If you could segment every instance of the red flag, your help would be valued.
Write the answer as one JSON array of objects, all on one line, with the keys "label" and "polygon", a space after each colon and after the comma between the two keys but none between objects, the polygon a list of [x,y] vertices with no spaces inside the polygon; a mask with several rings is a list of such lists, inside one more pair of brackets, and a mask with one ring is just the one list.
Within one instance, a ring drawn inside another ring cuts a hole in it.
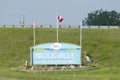
[{"label": "red flag", "polygon": [[58,21],[61,22],[63,21],[63,17],[61,17],[58,13]]},{"label": "red flag", "polygon": [[33,27],[36,28],[38,28],[38,25],[35,23],[33,23]]}]

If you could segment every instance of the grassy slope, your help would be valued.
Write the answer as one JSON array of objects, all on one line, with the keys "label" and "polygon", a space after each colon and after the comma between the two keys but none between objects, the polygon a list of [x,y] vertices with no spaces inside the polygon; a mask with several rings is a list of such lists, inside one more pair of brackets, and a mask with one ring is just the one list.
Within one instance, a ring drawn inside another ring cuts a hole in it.
[{"label": "grassy slope", "polygon": [[97,30],[92,29],[90,30],[84,30],[83,37],[84,35],[83,40],[83,51],[87,51],[91,56],[92,57],[97,60],[100,64],[101,65],[109,67],[112,66],[113,68],[113,66],[115,67],[120,66],[119,61],[120,60],[119,56],[120,50],[119,51],[120,47],[120,40],[119,33],[120,35],[120,30],[111,30],[107,29],[103,30],[105,29],[99,29],[101,30],[97,29]]},{"label": "grassy slope", "polygon": [[[33,32],[32,28],[1,28],[0,31],[1,34],[0,35],[1,38],[0,43],[1,46],[0,47],[1,48],[0,51],[1,59],[0,57],[1,61],[0,59],[1,63],[0,61],[1,67],[2,65],[5,66],[14,66],[23,64],[24,66],[24,60],[25,62],[26,58],[29,58],[30,54],[29,50],[32,45],[33,47]],[[52,42],[56,42],[56,29],[36,29],[36,44]],[[79,30],[73,29],[60,29],[59,37],[59,41],[62,42],[68,42],[72,43],[79,44]]]},{"label": "grassy slope", "polygon": [[[47,73],[37,74],[28,74],[21,72],[18,71],[16,72],[9,70],[7,67],[15,67],[19,66],[24,65],[25,59],[28,58],[29,58],[29,49],[33,44],[33,33],[32,28],[0,28],[0,75],[14,78],[15,77],[16,79],[16,75],[19,79],[25,78],[25,80],[29,79],[30,78],[37,80],[37,79],[39,80],[39,76],[44,76],[40,78],[42,78],[46,80],[48,79],[51,80],[60,80],[66,77],[66,79],[64,80],[71,80],[74,78],[76,79],[74,80],[79,80],[81,77],[81,80],[85,80],[85,77],[90,79],[92,80],[96,79],[101,80],[112,80],[116,79],[117,80],[119,75],[118,73],[120,72],[120,69],[115,72],[113,72],[117,69],[110,69],[110,73],[109,71],[109,69],[102,70],[90,71],[72,72],[73,73],[69,72],[64,73],[64,75],[61,73],[55,74],[57,73],[53,73],[53,77],[51,77],[47,76],[51,74]],[[88,53],[92,58],[92,59],[97,61],[99,66],[110,67],[118,67],[120,66],[119,62],[120,60],[119,55],[120,57],[120,36],[119,38],[120,31],[116,29],[83,29],[83,52],[85,51],[89,52]],[[78,44],[79,46],[79,29],[73,28],[68,29],[62,28],[64,29],[59,29],[59,42],[64,42]],[[36,29],[36,44],[51,42],[56,42],[56,29],[48,29],[42,28],[44,29]],[[113,73],[118,74],[118,75],[112,75]],[[109,75],[109,76],[105,74],[109,73],[111,74]],[[13,75],[10,75],[12,71]],[[54,77],[57,76],[60,75],[60,77]],[[74,77],[72,78],[68,77],[70,76]],[[105,79],[101,78],[104,76]],[[83,75],[78,75],[78,74],[82,74]],[[101,74],[101,76],[98,75]],[[25,75],[24,77],[22,76]]]}]

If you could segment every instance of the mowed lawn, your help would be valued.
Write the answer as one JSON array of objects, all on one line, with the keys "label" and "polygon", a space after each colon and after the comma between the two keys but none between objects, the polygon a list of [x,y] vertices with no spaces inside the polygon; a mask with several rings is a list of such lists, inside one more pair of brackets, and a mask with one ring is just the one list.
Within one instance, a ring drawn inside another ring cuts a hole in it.
[{"label": "mowed lawn", "polygon": [[[33,46],[33,29],[31,28],[0,28],[0,80],[120,80],[120,67],[119,69],[120,63],[119,64],[120,58],[119,59],[120,54],[120,30],[118,29],[83,29],[82,44],[82,52],[83,64],[87,66],[91,66],[91,64],[89,65],[85,64],[84,52],[88,52],[87,53],[95,63],[94,65],[97,66],[97,69],[89,69],[74,71],[70,71],[66,72],[64,70],[63,72],[59,71],[53,72],[30,72],[32,73],[20,71],[19,72],[18,67],[23,66],[24,66],[25,62],[26,59],[30,60],[30,47]],[[59,42],[73,43],[74,44],[80,45],[80,29],[78,28],[60,28],[59,31]],[[52,42],[56,42],[56,29],[54,28],[37,28],[36,31],[36,45],[39,44]]]}]

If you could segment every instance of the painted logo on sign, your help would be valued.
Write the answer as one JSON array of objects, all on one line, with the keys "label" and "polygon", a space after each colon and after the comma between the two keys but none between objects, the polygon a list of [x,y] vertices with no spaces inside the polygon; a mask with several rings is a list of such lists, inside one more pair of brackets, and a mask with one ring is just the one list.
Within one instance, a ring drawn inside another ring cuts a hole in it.
[{"label": "painted logo on sign", "polygon": [[50,46],[55,50],[59,50],[61,48],[61,44],[59,43],[54,43]]}]

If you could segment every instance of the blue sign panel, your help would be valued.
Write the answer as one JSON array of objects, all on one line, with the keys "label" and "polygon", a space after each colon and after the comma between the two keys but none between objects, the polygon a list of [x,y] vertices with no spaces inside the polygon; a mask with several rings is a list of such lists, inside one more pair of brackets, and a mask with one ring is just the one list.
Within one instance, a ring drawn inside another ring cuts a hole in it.
[{"label": "blue sign panel", "polygon": [[80,57],[81,59],[81,51],[80,46],[72,44],[64,43],[50,43],[46,44],[43,44],[35,46],[31,49],[33,49],[32,54],[32,64],[35,65],[41,64],[42,65],[65,65],[74,64],[78,65],[81,64]]}]

